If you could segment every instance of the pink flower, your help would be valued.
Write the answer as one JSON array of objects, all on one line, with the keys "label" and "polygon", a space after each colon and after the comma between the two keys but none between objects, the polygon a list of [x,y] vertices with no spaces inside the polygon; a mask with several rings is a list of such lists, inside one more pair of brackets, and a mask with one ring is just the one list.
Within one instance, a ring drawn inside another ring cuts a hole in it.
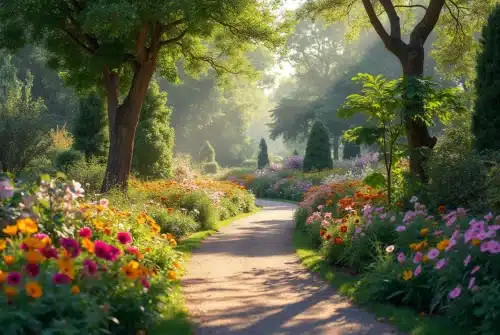
[{"label": "pink flower", "polygon": [[139,251],[138,248],[130,246],[128,247],[124,250],[128,253],[136,255]]},{"label": "pink flower", "polygon": [[489,213],[488,214],[484,216],[484,219],[487,221],[491,221],[493,219],[493,215],[491,212]]},{"label": "pink flower", "polygon": [[25,270],[28,275],[28,276],[32,277],[36,277],[39,275],[40,271],[40,266],[37,264],[28,264],[25,266]]},{"label": "pink flower", "polygon": [[4,199],[12,197],[14,193],[14,189],[13,188],[10,184],[9,180],[5,179],[1,179],[3,180],[0,180],[0,199]]},{"label": "pink flower", "polygon": [[480,266],[476,266],[472,269],[471,274],[472,275],[480,270]]},{"label": "pink flower", "polygon": [[450,299],[455,299],[460,296],[461,292],[461,288],[462,287],[458,286],[456,287],[451,291],[450,291],[449,295],[448,295]]},{"label": "pink flower", "polygon": [[76,258],[80,253],[81,250],[79,245],[77,241],[73,239],[69,238],[62,238],[60,241],[62,247],[68,251],[72,258]]},{"label": "pink flower", "polygon": [[457,216],[452,216],[451,219],[450,217],[446,223],[447,226],[451,226],[455,223],[457,218],[455,217]]},{"label": "pink flower", "polygon": [[118,232],[117,234],[117,238],[120,243],[124,245],[129,244],[132,242],[132,237],[130,233],[128,232]]},{"label": "pink flower", "polygon": [[358,227],[355,229],[355,234],[357,235],[361,233],[362,232],[362,228]]},{"label": "pink flower", "polygon": [[94,247],[95,255],[100,258],[105,259],[107,260],[109,257],[110,246],[104,242],[102,241],[98,240],[94,243]]},{"label": "pink flower", "polygon": [[397,257],[398,262],[401,264],[405,262],[405,256],[403,252],[400,252]]},{"label": "pink flower", "polygon": [[41,240],[46,239],[44,238],[48,238],[50,237],[46,234],[42,233],[39,233],[35,234],[32,236]]},{"label": "pink flower", "polygon": [[79,233],[80,237],[85,238],[91,238],[92,234],[92,232],[91,228],[87,227],[84,227],[80,229]]},{"label": "pink flower", "polygon": [[430,259],[434,259],[438,257],[440,252],[437,248],[433,248],[427,253],[427,257]]},{"label": "pink flower", "polygon": [[12,271],[14,272],[10,272],[7,277],[7,281],[9,285],[19,285],[19,282],[20,284],[22,278],[20,273],[18,272]]},{"label": "pink flower", "polygon": [[90,259],[86,259],[83,263],[83,268],[85,272],[89,275],[94,275],[96,272],[97,274],[97,265],[94,261]]},{"label": "pink flower", "polygon": [[422,266],[420,265],[418,265],[414,272],[414,276],[416,277],[420,275],[422,271]]},{"label": "pink flower", "polygon": [[439,236],[443,234],[443,231],[442,230],[438,230],[433,233],[434,236]]},{"label": "pink flower", "polygon": [[454,247],[457,243],[455,239],[450,239],[449,242],[448,246],[445,249],[445,251],[448,251]]},{"label": "pink flower", "polygon": [[441,259],[436,263],[435,268],[438,270],[442,269],[447,263],[447,259],[443,258],[444,259]]},{"label": "pink flower", "polygon": [[406,230],[406,227],[404,226],[397,226],[396,229],[397,232],[402,232]]},{"label": "pink flower", "polygon": [[332,218],[332,214],[331,212],[327,212],[326,214],[325,212],[324,219],[326,220],[330,220]]},{"label": "pink flower", "polygon": [[471,259],[471,255],[469,254],[464,260],[464,266],[466,266],[470,263]]},{"label": "pink flower", "polygon": [[100,205],[104,207],[107,207],[109,203],[110,202],[106,199],[101,199],[99,202]]},{"label": "pink flower", "polygon": [[70,283],[71,279],[68,275],[60,273],[57,273],[53,276],[52,281],[53,283],[57,285],[62,285]]},{"label": "pink flower", "polygon": [[388,214],[384,213],[380,215],[380,219],[384,220],[387,216],[387,215]]},{"label": "pink flower", "polygon": [[421,252],[417,252],[414,257],[413,262],[415,264],[419,264],[423,259],[423,254]]},{"label": "pink flower", "polygon": [[474,286],[476,278],[475,277],[471,277],[469,281],[468,288],[470,291]]},{"label": "pink flower", "polygon": [[325,207],[322,205],[320,205],[316,208],[320,211],[323,211],[321,210]]}]

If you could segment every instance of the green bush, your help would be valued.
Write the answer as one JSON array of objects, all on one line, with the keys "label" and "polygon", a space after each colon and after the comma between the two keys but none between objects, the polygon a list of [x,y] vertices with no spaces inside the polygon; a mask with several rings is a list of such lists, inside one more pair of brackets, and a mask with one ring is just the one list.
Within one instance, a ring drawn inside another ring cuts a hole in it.
[{"label": "green bush", "polygon": [[258,169],[262,169],[268,166],[269,166],[270,162],[268,152],[266,141],[263,137],[259,145],[259,150],[257,163],[257,167]]},{"label": "green bush", "polygon": [[203,164],[203,172],[207,174],[216,174],[218,171],[219,167],[217,163],[218,162],[213,161],[212,162],[208,162]]},{"label": "green bush", "polygon": [[170,124],[171,109],[166,106],[167,94],[161,91],[157,83],[152,81],[149,89],[148,94],[143,105],[135,139],[132,166],[135,172],[139,173],[139,177],[168,178],[172,176],[172,151],[174,144],[174,131]]},{"label": "green bush", "polygon": [[202,192],[198,192],[194,191],[196,192],[191,192],[181,199],[181,207],[184,208],[194,215],[196,221],[200,223],[202,230],[206,230],[214,228],[218,220],[218,215],[217,210],[215,206],[212,202],[207,195]]},{"label": "green bush", "polygon": [[242,164],[243,167],[248,168],[255,168],[255,167],[257,164],[257,160],[253,159],[246,159]]},{"label": "green bush", "polygon": [[71,149],[69,150],[60,152],[56,155],[55,164],[56,169],[57,169],[66,173],[73,167],[78,163],[84,160],[84,156],[82,152],[75,150]]},{"label": "green bush", "polygon": [[215,162],[215,151],[209,141],[206,141],[201,149],[199,154],[199,158],[200,162],[206,162],[210,163],[211,162]]},{"label": "green bush", "polygon": [[330,138],[328,130],[324,124],[324,123],[318,120],[313,125],[307,142],[306,151],[304,159],[304,172],[307,172],[315,170],[319,170],[332,169],[333,164],[330,147]]},{"label": "green bush", "polygon": [[100,161],[97,157],[93,157],[88,162],[82,159],[78,161],[69,168],[66,174],[70,179],[78,181],[82,184],[85,190],[88,195],[94,194],[99,192],[106,169],[106,165],[100,162]]},{"label": "green bush", "polygon": [[500,83],[498,79],[500,75],[500,69],[498,65],[500,62],[500,45],[498,42],[500,39],[500,6],[498,6],[491,12],[487,23],[482,32],[480,52],[477,61],[477,78],[475,82],[476,96],[472,127],[473,132],[475,136],[475,147],[478,151],[489,150],[500,150],[500,138],[498,134],[500,131],[500,117],[497,106],[500,99]]},{"label": "green bush", "polygon": [[152,214],[152,217],[161,228],[161,233],[170,233],[179,238],[184,236],[190,233],[198,231],[200,228],[200,223],[196,222],[192,217],[182,214],[178,212],[170,213],[166,210],[162,210]]}]

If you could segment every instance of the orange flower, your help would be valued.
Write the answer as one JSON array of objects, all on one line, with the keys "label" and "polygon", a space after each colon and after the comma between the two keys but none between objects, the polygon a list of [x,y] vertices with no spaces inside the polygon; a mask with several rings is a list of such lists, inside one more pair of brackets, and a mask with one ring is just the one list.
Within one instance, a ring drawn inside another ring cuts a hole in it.
[{"label": "orange flower", "polygon": [[27,282],[25,286],[25,291],[27,295],[35,299],[37,299],[41,297],[43,293],[43,289],[42,288],[38,283],[34,282]]},{"label": "orange flower", "polygon": [[16,296],[18,293],[18,292],[17,288],[9,286],[5,286],[4,289],[4,291],[5,295],[9,297],[9,298],[12,297]]},{"label": "orange flower", "polygon": [[140,273],[139,267],[139,263],[135,261],[131,261],[126,265],[122,266],[121,270],[127,277],[133,280],[137,279],[139,277]]},{"label": "orange flower", "polygon": [[2,250],[6,249],[7,245],[6,241],[4,239],[0,239],[0,251],[4,251]]},{"label": "orange flower", "polygon": [[16,224],[18,229],[22,232],[28,234],[32,234],[37,232],[38,230],[38,226],[36,222],[33,219],[29,218],[25,218],[17,220]]},{"label": "orange flower", "polygon": [[174,262],[173,265],[173,266],[178,269],[182,266],[177,262]]},{"label": "orange flower", "polygon": [[157,234],[158,233],[161,231],[161,227],[155,223],[152,223],[151,226],[153,233]]},{"label": "orange flower", "polygon": [[82,239],[81,243],[83,247],[84,248],[90,253],[94,253],[94,243],[90,240],[86,238]]},{"label": "orange flower", "polygon": [[176,247],[177,245],[177,241],[176,243],[175,239],[170,239],[169,242],[172,247]]},{"label": "orange flower", "polygon": [[9,266],[13,264],[14,264],[15,258],[14,260],[14,256],[8,255],[4,255],[3,258],[5,264]]},{"label": "orange flower", "polygon": [[73,294],[77,295],[78,294],[80,293],[80,289],[77,285],[73,285],[71,289]]},{"label": "orange flower", "polygon": [[438,210],[440,214],[444,214],[445,210],[445,206],[444,205],[440,205],[438,209]]},{"label": "orange flower", "polygon": [[341,225],[343,226],[340,226],[340,232],[342,233],[346,233],[348,229],[349,228],[345,225]]},{"label": "orange flower", "polygon": [[0,270],[0,284],[6,282],[8,276],[8,272],[4,272]]},{"label": "orange flower", "polygon": [[15,225],[8,225],[10,226],[6,226],[2,231],[6,234],[12,236],[16,235],[18,231],[18,227]]},{"label": "orange flower", "polygon": [[422,236],[426,236],[428,234],[429,230],[428,228],[424,228],[420,230],[420,235]]},{"label": "orange flower", "polygon": [[445,239],[438,243],[436,247],[440,250],[442,251],[446,249],[448,246],[450,242],[448,239]]},{"label": "orange flower", "polygon": [[177,275],[175,271],[171,270],[172,271],[168,271],[168,278],[171,280],[175,280],[177,279]]},{"label": "orange flower", "polygon": [[112,232],[111,228],[106,226],[104,229],[104,234],[108,235],[109,237],[112,233]]},{"label": "orange flower", "polygon": [[23,240],[23,244],[29,249],[40,249],[44,247],[45,245],[45,243],[41,239],[30,237],[27,238]]},{"label": "orange flower", "polygon": [[25,257],[26,261],[30,264],[40,264],[45,258],[41,253],[40,251],[36,250],[32,250],[25,252]]},{"label": "orange flower", "polygon": [[339,245],[343,243],[343,239],[340,237],[335,237],[334,242],[334,244]]}]

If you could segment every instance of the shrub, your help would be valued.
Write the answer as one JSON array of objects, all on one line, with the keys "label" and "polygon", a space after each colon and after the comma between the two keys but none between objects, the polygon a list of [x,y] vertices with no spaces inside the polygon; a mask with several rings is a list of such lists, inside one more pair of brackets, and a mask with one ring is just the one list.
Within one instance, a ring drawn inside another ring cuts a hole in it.
[{"label": "shrub", "polygon": [[67,172],[74,166],[79,162],[81,162],[84,158],[84,156],[82,152],[75,150],[71,149],[69,150],[60,152],[56,155],[55,164],[56,169],[60,171]]},{"label": "shrub", "polygon": [[79,99],[79,109],[73,130],[74,138],[73,148],[84,153],[87,160],[95,156],[104,157],[107,155],[109,144],[109,137],[107,127],[107,119],[105,107],[105,101],[99,96],[95,94],[92,94],[87,97]]},{"label": "shrub", "polygon": [[303,168],[304,161],[304,157],[303,157],[295,155],[293,156],[288,157],[284,160],[283,167],[287,169],[298,169],[302,170]]},{"label": "shrub", "polygon": [[169,178],[172,174],[172,151],[174,144],[174,131],[170,124],[171,109],[167,107],[166,103],[167,99],[167,94],[161,91],[157,83],[153,82],[150,86],[147,96],[141,110],[141,114],[135,139],[132,166],[134,170],[142,177],[165,178]]},{"label": "shrub", "polygon": [[257,164],[257,160],[253,159],[247,159],[243,162],[242,166],[246,168],[252,168],[254,169]]},{"label": "shrub", "polygon": [[211,201],[209,197],[202,192],[191,192],[184,197],[181,201],[181,206],[186,209],[190,212],[195,212],[195,219],[200,223],[203,230],[206,230],[214,228],[216,223],[217,223],[218,217],[217,209]]},{"label": "shrub", "polygon": [[99,193],[102,182],[106,169],[106,165],[100,162],[99,158],[95,157],[87,161],[81,159],[77,161],[66,171],[67,178],[74,180],[78,180],[84,187],[89,195]]},{"label": "shrub", "polygon": [[259,169],[263,169],[268,166],[269,166],[270,162],[266,142],[264,138],[262,138],[259,145],[259,150],[257,164],[257,168]]},{"label": "shrub", "polygon": [[200,162],[215,162],[215,158],[216,158],[214,149],[210,143],[209,141],[206,141],[200,151],[199,156]]},{"label": "shrub", "polygon": [[192,164],[190,155],[186,154],[178,154],[173,160],[173,176],[175,180],[181,181],[194,178],[194,172],[192,168]]},{"label": "shrub", "polygon": [[332,169],[333,164],[330,147],[330,138],[328,130],[322,122],[318,120],[313,125],[307,142],[306,153],[304,159],[304,171],[307,172],[315,170],[319,170]]},{"label": "shrub", "polygon": [[476,94],[475,104],[472,127],[475,138],[474,144],[478,151],[489,150],[500,150],[500,139],[498,135],[500,128],[500,117],[497,110],[497,103],[500,98],[500,87],[498,81],[500,74],[500,70],[497,65],[500,61],[499,55],[500,49],[498,42],[500,38],[500,6],[498,6],[491,12],[487,23],[482,32],[482,37],[480,41],[481,46],[476,68],[477,72],[477,78],[475,82]]},{"label": "shrub", "polygon": [[152,214],[152,216],[156,222],[161,228],[161,233],[170,233],[179,238],[184,236],[190,233],[198,231],[200,227],[200,223],[196,222],[192,217],[185,215],[171,209],[169,210],[162,210]]},{"label": "shrub", "polygon": [[213,162],[215,161],[211,162],[208,162],[203,164],[203,172],[207,174],[216,174],[218,171],[219,166],[218,166],[217,162]]}]

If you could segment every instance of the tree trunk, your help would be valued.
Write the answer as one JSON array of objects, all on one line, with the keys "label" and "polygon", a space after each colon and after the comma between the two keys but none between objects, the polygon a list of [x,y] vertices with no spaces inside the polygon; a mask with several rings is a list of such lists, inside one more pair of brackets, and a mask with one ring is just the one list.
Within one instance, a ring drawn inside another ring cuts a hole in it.
[{"label": "tree trunk", "polygon": [[110,143],[108,155],[108,162],[101,190],[103,194],[114,188],[118,188],[123,191],[127,190],[129,177],[131,169],[132,157],[134,146],[134,139],[142,105],[147,94],[148,87],[155,69],[156,63],[156,57],[152,57],[141,64],[136,65],[132,83],[128,93],[122,104],[119,104],[119,74],[106,67],[104,71],[108,110]]},{"label": "tree trunk", "polygon": [[335,135],[333,135],[333,145],[332,143],[333,149],[333,156],[334,160],[339,160],[339,136]]},{"label": "tree trunk", "polygon": [[[405,123],[408,140],[408,144],[410,155],[410,169],[413,175],[418,176],[422,182],[426,182],[426,177],[424,169],[425,158],[420,149],[426,147],[432,149],[436,144],[438,138],[430,136],[427,125],[421,120],[415,119],[415,115],[424,115],[424,103],[423,99],[414,99],[410,101],[407,99],[405,109]],[[403,69],[403,75],[405,79],[409,79],[413,77],[423,77],[424,63],[424,46],[406,45],[401,55],[398,55]]]}]

